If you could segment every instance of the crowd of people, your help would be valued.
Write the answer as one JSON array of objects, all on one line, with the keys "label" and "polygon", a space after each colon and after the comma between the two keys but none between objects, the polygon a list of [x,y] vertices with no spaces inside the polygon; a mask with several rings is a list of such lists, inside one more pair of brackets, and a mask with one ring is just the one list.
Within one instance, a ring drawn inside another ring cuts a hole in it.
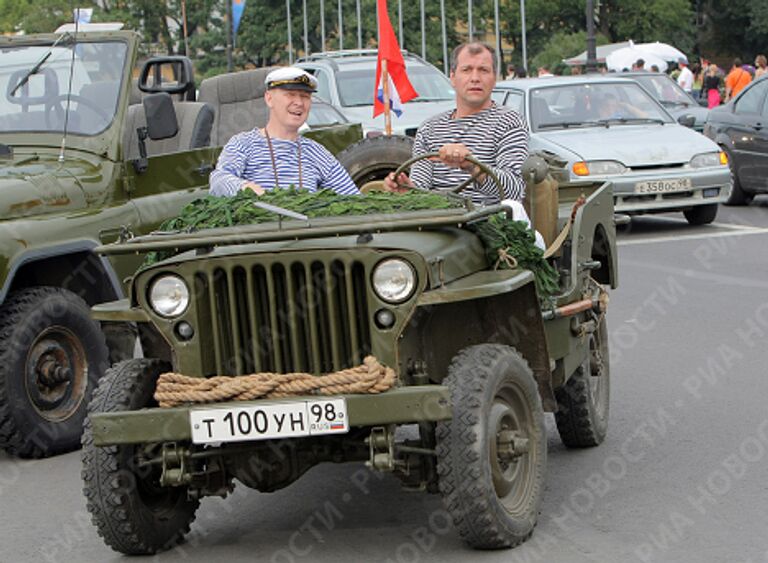
[{"label": "crowd of people", "polygon": [[[761,53],[755,58],[754,65],[744,64],[740,58],[734,58],[729,69],[722,69],[715,63],[703,58],[697,63],[689,64],[687,59],[681,58],[671,65],[668,74],[687,92],[697,99],[707,100],[707,105],[710,109],[733,98],[751,82],[768,73],[768,58]],[[506,79],[526,78],[530,76],[545,77],[554,75],[546,66],[539,66],[532,75],[524,67],[511,64],[507,66]],[[643,59],[637,59],[630,68],[624,68],[623,72],[649,71],[660,72],[658,65],[647,65]],[[570,75],[582,74],[583,70],[581,66],[570,66]],[[602,67],[600,72],[609,72],[606,68]]]}]

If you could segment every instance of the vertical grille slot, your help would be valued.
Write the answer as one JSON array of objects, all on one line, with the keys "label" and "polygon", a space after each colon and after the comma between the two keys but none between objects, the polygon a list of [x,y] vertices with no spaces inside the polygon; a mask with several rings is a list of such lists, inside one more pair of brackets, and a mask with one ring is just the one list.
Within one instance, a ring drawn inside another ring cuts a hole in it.
[{"label": "vertical grille slot", "polygon": [[214,340],[216,351],[217,367],[220,374],[231,374],[236,373],[233,358],[233,351],[232,316],[229,304],[230,299],[227,273],[221,268],[216,268],[213,273],[213,282],[211,286],[211,296],[212,310],[217,312],[214,326],[218,337]]},{"label": "vertical grille slot", "polygon": [[267,274],[265,268],[261,266],[254,266],[252,273],[252,286],[251,290],[254,297],[256,312],[255,323],[257,336],[257,350],[253,353],[259,357],[260,371],[276,371],[275,363],[273,360],[272,329],[270,319],[270,302],[268,293]]},{"label": "vertical grille slot", "polygon": [[[197,318],[200,327],[209,327],[213,326],[213,322],[210,297],[211,293],[209,280],[205,273],[201,272],[197,272],[194,276],[193,288],[197,311]],[[217,355],[219,347],[217,335],[214,333],[214,350],[212,355],[208,349],[201,352],[202,368],[202,374],[214,373],[218,370]]]},{"label": "vertical grille slot", "polygon": [[252,325],[249,318],[251,314],[248,299],[248,282],[245,270],[241,267],[236,267],[232,272],[230,285],[231,297],[231,308],[234,324],[234,331],[236,339],[235,346],[237,373],[251,373],[255,371],[252,343]]},{"label": "vertical grille slot", "polygon": [[352,266],[351,275],[354,307],[355,311],[355,325],[352,330],[357,334],[359,348],[356,351],[358,361],[362,361],[364,357],[371,354],[371,341],[368,318],[369,318],[367,302],[367,285],[364,265],[356,261]]},{"label": "vertical grille slot", "polygon": [[331,340],[331,331],[328,312],[329,304],[327,289],[328,280],[326,274],[325,265],[318,261],[316,261],[311,264],[312,283],[311,290],[314,295],[315,314],[318,338],[319,356],[319,366],[315,365],[315,371],[322,373],[333,371],[333,361],[331,349],[332,345]]}]

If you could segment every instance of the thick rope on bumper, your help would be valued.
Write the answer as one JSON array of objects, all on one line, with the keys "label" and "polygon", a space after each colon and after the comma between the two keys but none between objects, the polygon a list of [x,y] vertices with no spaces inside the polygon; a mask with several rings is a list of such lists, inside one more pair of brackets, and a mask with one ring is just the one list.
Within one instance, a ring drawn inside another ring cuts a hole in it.
[{"label": "thick rope on bumper", "polygon": [[217,376],[209,378],[191,377],[176,373],[165,373],[160,375],[154,396],[161,408],[172,407],[188,403],[205,403],[229,401],[243,401],[264,398],[276,398],[305,395],[334,395],[347,393],[362,394],[374,394],[383,392],[394,386],[396,379],[394,370],[381,364],[372,356],[367,356],[362,365],[321,376],[304,373],[279,374],[275,373],[260,373],[242,376]]}]

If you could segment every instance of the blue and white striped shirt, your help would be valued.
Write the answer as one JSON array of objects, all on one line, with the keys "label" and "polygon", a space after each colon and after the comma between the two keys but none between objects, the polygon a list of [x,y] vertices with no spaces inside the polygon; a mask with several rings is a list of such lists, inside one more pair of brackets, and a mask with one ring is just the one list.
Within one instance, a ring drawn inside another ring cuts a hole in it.
[{"label": "blue and white striped shirt", "polygon": [[[525,194],[525,183],[521,173],[522,165],[528,156],[529,137],[525,122],[519,114],[509,108],[498,106],[494,102],[491,106],[477,113],[461,118],[453,118],[453,110],[441,113],[425,121],[418,129],[413,146],[413,155],[436,152],[444,145],[450,143],[463,143],[474,157],[489,167],[497,176],[503,189],[505,198],[521,201]],[[470,177],[469,172],[456,168],[449,167],[441,162],[422,160],[413,165],[409,177],[418,187],[445,190],[454,188]],[[493,204],[499,202],[500,196],[498,187],[492,178],[488,177],[482,183],[470,185],[462,192],[478,204]]]},{"label": "blue and white striped shirt", "polygon": [[[302,188],[313,192],[319,189],[331,189],[342,195],[354,195],[360,193],[348,173],[327,149],[315,141],[299,136],[297,141],[271,138],[280,188],[299,187],[298,143],[301,143]],[[227,143],[219,156],[216,168],[210,175],[210,194],[218,196],[233,196],[238,193],[245,181],[255,182],[266,190],[275,189],[276,181],[267,140],[257,128],[234,136]]]}]

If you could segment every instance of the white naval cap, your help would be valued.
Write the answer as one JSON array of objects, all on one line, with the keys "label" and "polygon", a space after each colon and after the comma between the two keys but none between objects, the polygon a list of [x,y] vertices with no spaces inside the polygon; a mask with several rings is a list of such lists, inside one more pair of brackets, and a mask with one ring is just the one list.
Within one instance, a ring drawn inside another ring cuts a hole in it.
[{"label": "white naval cap", "polygon": [[296,90],[302,90],[310,92],[315,92],[317,88],[318,82],[316,78],[302,69],[295,67],[282,67],[272,71],[266,76],[265,83],[267,89],[271,89],[278,88]]}]

